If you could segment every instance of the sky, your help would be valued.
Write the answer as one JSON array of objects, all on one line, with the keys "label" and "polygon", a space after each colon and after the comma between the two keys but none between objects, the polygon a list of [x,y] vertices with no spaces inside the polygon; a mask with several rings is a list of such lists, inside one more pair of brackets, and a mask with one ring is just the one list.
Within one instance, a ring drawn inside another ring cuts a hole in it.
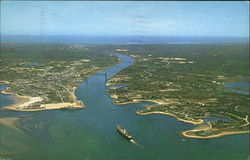
[{"label": "sky", "polygon": [[219,2],[211,1],[152,1],[95,1],[91,2],[87,1],[1,1],[1,34],[4,35],[104,35],[113,36],[117,35],[124,36],[140,35],[147,36],[215,36],[238,37],[249,37],[249,3],[245,1],[223,1]]}]

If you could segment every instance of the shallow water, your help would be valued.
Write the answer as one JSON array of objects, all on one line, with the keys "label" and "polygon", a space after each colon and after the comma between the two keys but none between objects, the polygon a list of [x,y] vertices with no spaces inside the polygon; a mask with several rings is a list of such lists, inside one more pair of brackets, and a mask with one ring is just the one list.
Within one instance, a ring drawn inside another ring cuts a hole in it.
[{"label": "shallow water", "polygon": [[[227,90],[238,93],[245,94],[249,94],[250,92],[249,87],[249,83],[247,82],[236,82],[234,83],[229,83],[224,85],[224,88],[225,86]],[[243,89],[245,90],[240,90]]]},{"label": "shallow water", "polygon": [[40,64],[36,62],[30,62],[25,65],[27,66],[31,66],[29,67],[34,66],[38,66]]},{"label": "shallow water", "polygon": [[2,91],[6,89],[8,87],[5,85],[0,83],[0,91]]},{"label": "shallow water", "polygon": [[109,89],[113,89],[126,87],[129,85],[123,84],[116,84],[114,85],[109,86]]},{"label": "shallow water", "polygon": [[203,122],[208,122],[212,121],[221,120],[225,122],[229,122],[232,121],[223,117],[214,116],[210,116],[208,117],[207,117],[203,119],[205,121]]},{"label": "shallow water", "polygon": [[[78,99],[83,101],[86,107],[85,109],[72,111],[66,110],[61,110],[34,112],[20,112],[1,110],[0,117],[19,117],[20,120],[19,125],[21,132],[15,131],[5,127],[1,128],[2,132],[0,133],[2,144],[0,149],[4,151],[2,157],[11,159],[30,160],[67,160],[71,159],[76,160],[179,160],[183,159],[188,160],[246,160],[248,157],[249,134],[227,136],[219,138],[205,140],[186,138],[179,135],[179,132],[193,128],[193,125],[177,121],[174,117],[163,115],[153,115],[141,116],[133,113],[144,105],[154,103],[144,102],[135,104],[117,105],[112,104],[112,100],[107,93],[108,88],[105,84],[105,71],[108,78],[125,68],[133,64],[134,60],[128,56],[116,53],[105,53],[108,54],[113,54],[117,56],[121,59],[120,63],[96,74],[90,77],[77,88],[75,93]],[[118,133],[115,128],[116,124],[120,124],[126,128],[134,138],[136,142],[142,146],[141,148],[129,142]],[[3,104],[12,103],[5,99]]]}]

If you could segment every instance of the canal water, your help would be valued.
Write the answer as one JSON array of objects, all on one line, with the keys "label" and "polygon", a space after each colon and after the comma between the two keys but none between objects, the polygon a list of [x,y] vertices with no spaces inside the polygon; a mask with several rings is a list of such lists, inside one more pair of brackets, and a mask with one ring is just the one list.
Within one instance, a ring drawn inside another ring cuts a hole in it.
[{"label": "canal water", "polygon": [[240,82],[228,83],[223,86],[226,87],[227,90],[238,93],[243,94],[249,94],[250,92],[249,87],[250,89],[249,84],[249,82],[246,82],[242,81]]},{"label": "canal water", "polygon": [[[1,110],[0,118],[3,119],[7,117],[18,117],[17,121],[12,121],[18,124],[16,129],[13,125],[2,125],[0,135],[1,141],[0,152],[2,159],[25,160],[123,160],[248,160],[249,134],[227,136],[219,138],[203,140],[182,137],[179,133],[189,129],[193,129],[194,125],[178,121],[173,117],[165,115],[152,115],[142,116],[135,114],[135,111],[142,109],[143,105],[154,103],[145,102],[136,104],[116,105],[112,104],[112,100],[107,93],[108,88],[105,84],[105,75],[110,78],[118,72],[134,63],[134,60],[128,56],[116,53],[104,53],[107,54],[112,54],[122,59],[118,64],[93,75],[86,80],[77,88],[75,93],[78,99],[84,102],[86,108],[81,110],[61,110],[34,112],[20,112]],[[115,127],[118,123],[129,131],[139,146],[131,143],[123,137],[117,132]],[[7,95],[1,95],[1,106],[11,103],[11,99],[8,99]]]}]

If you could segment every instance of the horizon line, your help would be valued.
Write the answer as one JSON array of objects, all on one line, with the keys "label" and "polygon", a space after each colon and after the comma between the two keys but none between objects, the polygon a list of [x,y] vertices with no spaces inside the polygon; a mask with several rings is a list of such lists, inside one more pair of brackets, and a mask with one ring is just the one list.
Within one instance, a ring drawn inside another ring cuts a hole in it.
[{"label": "horizon line", "polygon": [[73,34],[53,34],[55,35],[47,34],[42,34],[44,35],[36,34],[1,34],[0,36],[91,36],[96,37],[94,36],[107,37],[212,37],[221,38],[219,37],[224,38],[249,38],[250,36],[250,35],[246,36],[215,36],[199,35],[87,35],[81,34],[77,35]]}]

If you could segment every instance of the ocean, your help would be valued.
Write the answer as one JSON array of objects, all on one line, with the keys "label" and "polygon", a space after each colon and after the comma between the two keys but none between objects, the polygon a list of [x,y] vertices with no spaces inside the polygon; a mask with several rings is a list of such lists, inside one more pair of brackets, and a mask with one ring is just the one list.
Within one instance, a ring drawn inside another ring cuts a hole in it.
[{"label": "ocean", "polygon": [[72,43],[86,43],[90,44],[105,43],[131,44],[147,44],[178,43],[236,43],[234,42],[240,43],[249,42],[249,37],[206,37],[198,36],[200,37],[194,36],[99,36],[69,35],[1,35],[1,43],[6,43],[10,42],[19,43],[67,43],[65,44]]}]

